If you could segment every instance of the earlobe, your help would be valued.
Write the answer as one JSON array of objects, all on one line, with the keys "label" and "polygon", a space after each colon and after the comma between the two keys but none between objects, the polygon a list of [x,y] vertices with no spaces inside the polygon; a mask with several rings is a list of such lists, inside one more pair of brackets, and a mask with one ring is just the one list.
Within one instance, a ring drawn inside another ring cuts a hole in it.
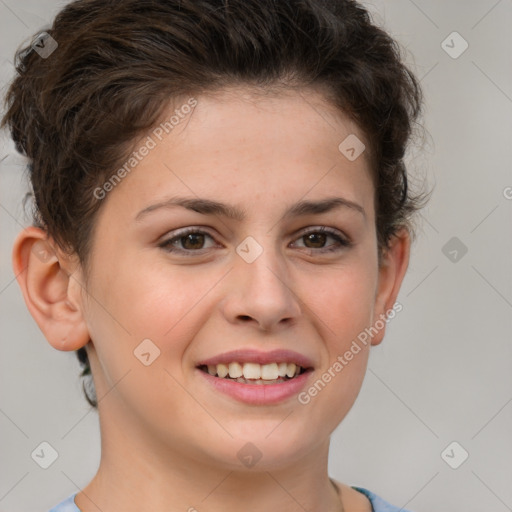
[{"label": "earlobe", "polygon": [[[374,324],[380,319],[384,319],[388,312],[393,309],[404,277],[409,264],[410,248],[411,241],[409,233],[407,229],[403,228],[392,237],[388,248],[383,255],[381,264],[379,268],[379,279],[375,302],[374,315]],[[386,323],[384,320],[382,329],[378,329],[378,331],[372,339],[371,344],[376,345],[380,344],[384,336]]]},{"label": "earlobe", "polygon": [[19,233],[14,244],[12,254],[12,263],[14,272],[28,309],[48,341],[56,349],[66,351],[76,350],[86,345],[90,338],[83,314],[81,295],[81,284],[71,271],[76,264],[69,255],[66,255],[52,244],[44,230],[33,226],[29,226]]}]

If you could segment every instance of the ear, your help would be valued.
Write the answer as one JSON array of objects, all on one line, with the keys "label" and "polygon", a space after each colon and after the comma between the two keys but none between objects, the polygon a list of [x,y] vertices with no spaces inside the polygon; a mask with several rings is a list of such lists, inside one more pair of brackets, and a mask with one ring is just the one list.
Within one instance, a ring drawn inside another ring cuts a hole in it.
[{"label": "ear", "polygon": [[385,334],[387,312],[393,309],[397,297],[405,274],[408,267],[411,241],[409,233],[407,229],[403,228],[392,237],[388,247],[383,254],[378,273],[378,283],[375,301],[373,325],[380,319],[384,321],[384,328],[376,330],[379,331],[372,337],[371,344],[375,346],[380,344]]},{"label": "ear", "polygon": [[46,232],[39,228],[31,226],[21,231],[15,240],[12,253],[12,266],[28,309],[48,341],[54,348],[64,351],[73,351],[85,346],[90,339],[89,334],[82,312],[82,289],[81,270],[76,257],[65,254],[48,238]]}]

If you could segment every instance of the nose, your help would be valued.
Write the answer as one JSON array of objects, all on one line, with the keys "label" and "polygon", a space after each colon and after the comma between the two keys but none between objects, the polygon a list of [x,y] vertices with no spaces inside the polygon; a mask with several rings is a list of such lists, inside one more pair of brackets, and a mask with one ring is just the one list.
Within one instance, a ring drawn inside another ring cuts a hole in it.
[{"label": "nose", "polygon": [[272,249],[265,247],[262,253],[253,261],[249,263],[237,255],[233,269],[229,274],[230,281],[223,304],[223,313],[228,321],[233,324],[252,323],[262,331],[270,331],[294,324],[301,314],[300,302],[290,278],[290,273],[283,258]]}]

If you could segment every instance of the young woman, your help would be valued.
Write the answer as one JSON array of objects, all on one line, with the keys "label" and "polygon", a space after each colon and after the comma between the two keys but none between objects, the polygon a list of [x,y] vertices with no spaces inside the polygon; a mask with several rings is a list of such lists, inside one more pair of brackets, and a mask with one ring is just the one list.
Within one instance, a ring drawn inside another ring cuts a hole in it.
[{"label": "young woman", "polygon": [[48,31],[18,53],[17,75],[7,94],[7,111],[4,119],[19,150],[30,158],[30,175],[36,207],[33,225],[20,232],[13,249],[13,266],[27,306],[49,343],[58,350],[75,352],[94,384],[86,399],[98,409],[102,440],[100,467],[88,486],[59,503],[51,512],[222,511],[247,510],[381,512],[398,510],[365,488],[333,481],[327,471],[330,436],[354,404],[364,378],[370,347],[381,343],[407,267],[413,231],[412,216],[427,196],[410,194],[403,157],[414,125],[422,109],[419,83],[401,61],[398,45],[372,21],[364,7],[351,0],[77,0],[64,7]]}]

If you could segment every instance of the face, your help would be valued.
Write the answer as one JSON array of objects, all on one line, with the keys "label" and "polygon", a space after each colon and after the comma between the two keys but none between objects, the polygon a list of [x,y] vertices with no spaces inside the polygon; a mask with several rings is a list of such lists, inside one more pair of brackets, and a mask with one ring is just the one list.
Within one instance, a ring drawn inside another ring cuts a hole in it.
[{"label": "face", "polygon": [[[373,185],[365,152],[352,161],[338,147],[350,135],[366,140],[356,125],[329,106],[318,92],[292,92],[262,97],[237,89],[198,97],[194,111],[183,116],[169,133],[151,132],[139,141],[151,148],[130,172],[103,197],[93,237],[90,272],[79,309],[92,342],[87,346],[95,382],[104,437],[120,424],[142,444],[233,468],[241,468],[240,448],[262,454],[260,467],[284,466],[302,458],[322,446],[356,400],[365,372],[370,345],[358,342],[359,351],[345,358],[359,335],[393,304],[398,272],[387,274],[378,267]],[[225,371],[214,363],[224,363],[236,377],[237,366],[228,363],[258,363],[262,365],[247,365],[242,371],[264,371],[266,377],[275,377],[276,368],[294,373],[293,362],[308,370],[284,382],[266,384],[242,383],[208,374]],[[336,198],[327,208],[291,209],[301,201],[317,203]],[[222,203],[238,216],[227,215],[198,199]],[[165,202],[179,197],[189,199],[189,207]],[[380,342],[383,329],[371,342]]]}]

